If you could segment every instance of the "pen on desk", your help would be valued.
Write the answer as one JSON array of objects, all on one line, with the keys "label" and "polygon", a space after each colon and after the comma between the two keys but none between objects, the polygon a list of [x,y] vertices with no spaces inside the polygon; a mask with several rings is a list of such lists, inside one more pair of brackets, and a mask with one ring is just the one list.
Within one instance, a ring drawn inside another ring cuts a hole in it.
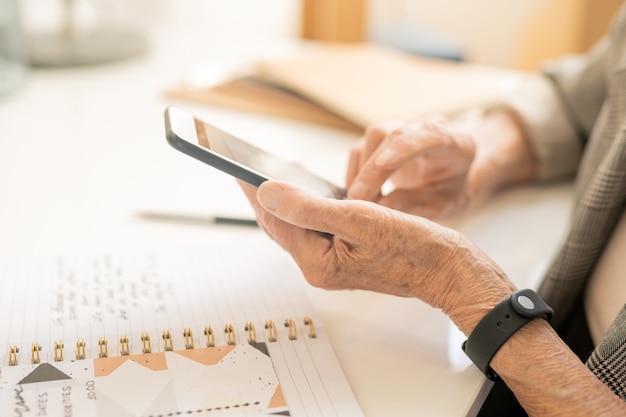
[{"label": "pen on desk", "polygon": [[227,217],[223,216],[214,216],[212,221],[216,224],[235,225],[245,226],[258,227],[258,224],[256,220],[251,218]]},{"label": "pen on desk", "polygon": [[141,211],[138,215],[145,219],[170,222],[204,225],[210,224],[221,225],[230,225],[250,227],[257,227],[258,225],[254,218],[227,216],[202,216],[190,214],[178,213],[157,212],[147,211]]}]

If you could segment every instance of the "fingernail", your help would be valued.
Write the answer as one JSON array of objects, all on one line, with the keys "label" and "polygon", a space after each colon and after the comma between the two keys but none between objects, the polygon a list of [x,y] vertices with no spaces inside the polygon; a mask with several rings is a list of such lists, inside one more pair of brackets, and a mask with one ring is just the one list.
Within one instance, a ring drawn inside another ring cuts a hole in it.
[{"label": "fingernail", "polygon": [[397,152],[391,149],[386,149],[376,158],[375,163],[378,166],[386,165],[387,164],[391,162],[396,157],[397,153]]},{"label": "fingernail", "polygon": [[349,199],[361,199],[366,197],[370,188],[365,184],[361,182],[355,182],[349,189],[347,194]]},{"label": "fingernail", "polygon": [[277,208],[283,195],[284,191],[283,187],[278,184],[262,184],[258,190],[257,197],[262,206],[266,209],[274,212]]}]

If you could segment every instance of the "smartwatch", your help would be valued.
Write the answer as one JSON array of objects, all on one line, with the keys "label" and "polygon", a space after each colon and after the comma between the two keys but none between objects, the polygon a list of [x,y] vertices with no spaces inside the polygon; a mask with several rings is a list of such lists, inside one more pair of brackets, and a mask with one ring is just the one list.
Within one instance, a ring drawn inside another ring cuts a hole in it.
[{"label": "smartwatch", "polygon": [[498,375],[490,366],[491,361],[502,345],[522,327],[535,319],[541,318],[550,321],[553,314],[553,309],[532,290],[524,289],[515,292],[495,306],[477,325],[462,346],[463,350],[476,366],[491,380],[499,379]]}]

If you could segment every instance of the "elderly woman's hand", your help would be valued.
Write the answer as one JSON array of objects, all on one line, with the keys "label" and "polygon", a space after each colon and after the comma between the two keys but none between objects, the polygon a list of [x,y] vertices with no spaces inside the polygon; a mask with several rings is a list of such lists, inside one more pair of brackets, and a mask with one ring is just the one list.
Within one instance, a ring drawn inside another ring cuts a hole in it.
[{"label": "elderly woman's hand", "polygon": [[[397,123],[380,124],[369,127],[361,140],[352,147],[346,175],[346,184],[349,198],[373,201],[385,206],[434,219],[446,218],[463,211],[467,207],[466,182],[469,170],[475,155],[475,144],[471,136],[453,128],[442,116],[425,120]],[[389,180],[393,186],[393,190],[386,195],[382,187]]]},{"label": "elderly woman's hand", "polygon": [[318,198],[285,183],[269,181],[256,188],[244,183],[240,183],[256,212],[259,224],[273,239],[292,255],[307,280],[314,286],[330,289],[361,289],[407,297],[417,297],[450,315],[462,331],[469,332],[488,310],[512,291],[514,287],[497,265],[477,248],[455,231],[438,225],[423,218],[410,215],[369,202]]}]

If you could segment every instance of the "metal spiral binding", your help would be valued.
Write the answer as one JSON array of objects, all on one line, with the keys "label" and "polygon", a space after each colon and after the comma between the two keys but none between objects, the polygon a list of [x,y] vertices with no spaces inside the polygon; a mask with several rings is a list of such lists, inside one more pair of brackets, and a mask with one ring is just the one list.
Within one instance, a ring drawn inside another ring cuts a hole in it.
[{"label": "metal spiral binding", "polygon": [[148,333],[144,332],[141,334],[141,338],[143,345],[143,346],[142,350],[144,354],[149,353],[151,353],[151,349],[150,336]]},{"label": "metal spiral binding", "polygon": [[290,318],[285,321],[285,327],[289,327],[289,340],[297,340],[297,332],[296,325],[295,321],[291,318]]},{"label": "metal spiral binding", "polygon": [[99,357],[101,358],[105,358],[109,356],[108,353],[108,343],[106,338],[100,338],[98,342],[99,348]]},{"label": "metal spiral binding", "polygon": [[41,363],[40,355],[41,347],[38,343],[33,343],[31,349],[31,363],[33,364],[37,364]]},{"label": "metal spiral binding", "polygon": [[254,324],[251,322],[246,323],[244,330],[245,329],[248,333],[248,343],[255,343],[257,342],[256,338],[257,338]]},{"label": "metal spiral binding", "polygon": [[[277,342],[278,334],[276,325],[273,320],[267,320],[264,327],[267,331],[267,338],[270,343]],[[18,366],[20,350],[15,344],[8,348],[8,366]],[[251,344],[257,343],[257,334],[254,322],[246,322],[244,329],[247,333],[247,342]],[[288,340],[297,340],[297,329],[296,322],[291,318],[287,318],[284,324],[288,331]],[[128,335],[121,335],[120,340],[120,356],[131,356],[130,342]],[[235,327],[231,324],[227,324],[224,329],[227,345],[236,345],[236,338]],[[83,338],[76,341],[76,360],[83,360],[87,358],[86,349],[86,343]],[[152,354],[151,340],[148,332],[141,332],[142,354]],[[41,344],[33,343],[31,347],[31,364],[41,364]],[[216,347],[215,334],[212,326],[206,326],[203,331],[206,338],[206,347]],[[54,362],[60,362],[64,360],[64,345],[62,341],[54,342]],[[195,349],[192,329],[186,327],[183,332],[185,349]],[[174,351],[172,336],[170,330],[164,330],[162,336],[164,343],[164,351]],[[98,342],[99,349],[98,358],[109,358],[107,338],[100,338]],[[303,323],[308,327],[308,338],[317,338],[317,334],[312,317],[306,316]]]},{"label": "metal spiral binding", "polygon": [[55,342],[54,345],[54,361],[57,362],[63,361],[63,348],[64,346],[62,342]]},{"label": "metal spiral binding", "polygon": [[86,345],[84,339],[82,339],[77,341],[76,358],[77,360],[81,360],[86,359],[86,349],[85,351]]},{"label": "metal spiral binding", "polygon": [[123,356],[128,356],[131,354],[128,336],[124,335],[122,335],[120,339],[120,355]]},{"label": "metal spiral binding", "polygon": [[225,326],[225,332],[227,335],[227,344],[230,345],[235,345],[236,343],[236,339],[234,331],[234,328],[232,324],[229,324]]},{"label": "metal spiral binding", "polygon": [[306,316],[304,319],[304,324],[308,326],[309,326],[309,338],[317,338],[317,335],[313,321],[311,318],[311,317]]},{"label": "metal spiral binding", "polygon": [[207,337],[207,347],[215,347],[215,341],[214,332],[212,326],[206,326],[204,332],[204,333]]},{"label": "metal spiral binding", "polygon": [[194,347],[193,334],[191,329],[189,328],[185,328],[183,332],[183,335],[185,339],[185,348],[188,349],[193,349]]},{"label": "metal spiral binding", "polygon": [[18,364],[18,358],[19,348],[16,346],[10,346],[9,349],[9,356],[8,365],[11,366],[17,366]]},{"label": "metal spiral binding", "polygon": [[269,334],[268,337],[268,341],[271,342],[276,342],[277,340],[277,332],[275,322],[272,320],[270,320],[265,323],[265,329],[267,329]]}]

